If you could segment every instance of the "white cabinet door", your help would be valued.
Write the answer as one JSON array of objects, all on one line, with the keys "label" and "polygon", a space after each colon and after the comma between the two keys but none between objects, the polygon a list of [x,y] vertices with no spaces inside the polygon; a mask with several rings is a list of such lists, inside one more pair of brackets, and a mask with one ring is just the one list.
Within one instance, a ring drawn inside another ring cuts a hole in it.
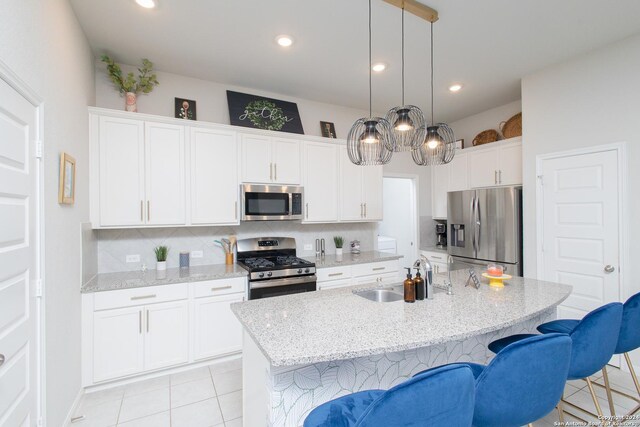
[{"label": "white cabinet door", "polygon": [[295,140],[279,139],[274,139],[272,145],[273,182],[280,184],[288,184],[299,185],[301,182],[301,161],[300,142]]},{"label": "white cabinet door", "polygon": [[271,148],[272,150],[271,138],[257,135],[241,135],[242,145],[242,181],[256,183],[271,183],[273,180],[273,166],[271,158],[272,157]]},{"label": "white cabinet door", "polygon": [[230,304],[244,300],[244,294],[232,294],[222,296],[199,298],[193,302],[194,314],[194,361],[220,355],[241,351],[242,347],[242,326],[231,310]]},{"label": "white cabinet door", "polygon": [[362,195],[362,181],[363,175],[362,170],[363,166],[354,165],[348,158],[346,148],[340,147],[340,154],[340,220],[345,221],[362,221],[364,216],[364,203]]},{"label": "white cabinet door", "polygon": [[190,133],[191,197],[191,224],[239,224],[238,197],[239,192],[238,173],[238,146],[235,132],[221,131],[192,128]]},{"label": "white cabinet door", "polygon": [[353,279],[353,285],[364,285],[368,284],[377,285],[388,285],[401,284],[402,280],[400,278],[399,272],[390,272],[376,275],[363,276],[357,277]]},{"label": "white cabinet door", "polygon": [[431,166],[432,172],[432,217],[436,219],[447,219],[447,193],[449,185],[449,164],[444,164],[446,165]]},{"label": "white cabinet door", "polygon": [[522,184],[522,148],[521,144],[503,146],[499,150],[499,176],[498,174],[499,185],[513,185]]},{"label": "white cabinet door", "polygon": [[469,183],[471,188],[495,186],[498,182],[498,153],[496,148],[477,151],[468,154],[469,172]]},{"label": "white cabinet door", "polygon": [[184,127],[182,126],[146,122],[145,127],[145,173],[147,203],[146,210],[146,223],[152,225],[186,225],[185,156]]},{"label": "white cabinet door", "polygon": [[97,382],[129,375],[135,374],[143,370],[143,350],[144,346],[143,329],[143,307],[131,307],[130,308],[107,310],[95,312],[93,322],[93,381]]},{"label": "white cabinet door", "polygon": [[144,223],[144,205],[145,201],[144,186],[144,126],[142,121],[104,117],[100,117],[99,126],[99,174],[100,226],[123,226],[140,225]]},{"label": "white cabinet door", "polygon": [[363,175],[363,188],[364,214],[365,221],[378,221],[383,219],[383,170],[382,166],[364,166],[366,167],[361,167]]},{"label": "white cabinet door", "polygon": [[150,370],[187,363],[189,354],[188,339],[189,326],[188,315],[188,301],[179,301],[145,306],[144,320],[145,354],[144,370]]},{"label": "white cabinet door", "polygon": [[338,220],[338,181],[339,177],[338,154],[338,147],[334,145],[325,143],[306,143],[303,150],[304,166],[304,186],[305,210],[303,222],[333,222]]},{"label": "white cabinet door", "polygon": [[[461,191],[469,189],[468,182],[468,168],[467,155],[460,152],[463,150],[458,150],[455,155],[453,160],[447,165],[448,179],[448,191]],[[445,207],[445,218],[446,216],[446,205]]]}]

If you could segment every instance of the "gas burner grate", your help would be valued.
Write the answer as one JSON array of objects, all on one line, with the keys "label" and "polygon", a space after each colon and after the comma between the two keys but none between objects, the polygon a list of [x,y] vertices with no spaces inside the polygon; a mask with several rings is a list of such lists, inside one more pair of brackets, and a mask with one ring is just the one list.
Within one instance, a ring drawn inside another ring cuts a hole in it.
[{"label": "gas burner grate", "polygon": [[245,264],[251,268],[266,268],[273,267],[276,265],[271,261],[267,260],[263,258],[248,258],[243,261],[244,263]]}]

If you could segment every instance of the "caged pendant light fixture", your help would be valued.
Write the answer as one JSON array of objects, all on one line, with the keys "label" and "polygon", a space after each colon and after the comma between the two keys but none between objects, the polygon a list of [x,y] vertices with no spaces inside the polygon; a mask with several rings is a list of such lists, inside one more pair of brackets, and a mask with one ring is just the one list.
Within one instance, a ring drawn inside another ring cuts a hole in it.
[{"label": "caged pendant light fixture", "polygon": [[402,35],[401,50],[402,62],[401,66],[402,78],[402,105],[391,109],[386,116],[387,122],[392,123],[393,141],[393,145],[389,147],[393,152],[409,151],[418,148],[424,140],[426,132],[426,126],[424,114],[419,107],[411,105],[405,105],[405,50],[404,23],[405,5],[403,0],[401,4],[402,14]]},{"label": "caged pendant light fixture", "polygon": [[455,139],[453,131],[446,123],[434,123],[434,87],[433,82],[434,78],[433,39],[433,25],[434,21],[430,21],[430,59],[431,73],[430,77],[431,95],[431,126],[427,126],[427,133],[423,143],[416,149],[412,151],[412,155],[413,159],[416,164],[425,166],[446,164],[452,161],[455,155]]},{"label": "caged pendant light fixture", "polygon": [[387,164],[391,160],[392,154],[390,141],[393,137],[390,124],[386,119],[378,117],[372,117],[372,52],[371,21],[371,0],[368,1],[369,59],[369,117],[358,119],[352,126],[349,132],[347,140],[347,147],[348,155],[352,163],[356,165],[382,165]]}]

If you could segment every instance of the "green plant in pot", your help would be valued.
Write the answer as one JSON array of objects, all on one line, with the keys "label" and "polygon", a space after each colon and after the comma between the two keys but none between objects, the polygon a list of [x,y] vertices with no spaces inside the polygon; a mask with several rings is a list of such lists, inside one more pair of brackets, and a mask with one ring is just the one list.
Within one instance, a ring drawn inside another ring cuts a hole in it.
[{"label": "green plant in pot", "polygon": [[341,236],[334,236],[333,240],[336,247],[336,256],[341,257],[343,254],[343,250],[344,238]]},{"label": "green plant in pot", "polygon": [[132,71],[124,75],[120,66],[111,58],[107,55],[102,55],[101,60],[107,64],[107,71],[110,78],[118,90],[125,95],[126,104],[125,111],[137,112],[136,98],[139,93],[149,94],[158,83],[156,74],[153,71],[153,63],[144,57],[142,60],[142,67],[138,69],[139,74],[137,79]]},{"label": "green plant in pot", "polygon": [[165,271],[166,269],[166,262],[169,249],[167,246],[158,246],[154,248],[154,252],[156,257],[157,264],[156,269],[158,271]]}]

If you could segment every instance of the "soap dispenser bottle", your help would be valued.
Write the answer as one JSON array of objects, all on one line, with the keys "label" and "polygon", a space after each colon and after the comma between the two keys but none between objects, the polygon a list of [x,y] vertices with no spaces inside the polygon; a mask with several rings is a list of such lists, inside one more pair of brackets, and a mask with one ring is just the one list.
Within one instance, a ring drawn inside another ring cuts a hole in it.
[{"label": "soap dispenser bottle", "polygon": [[408,272],[407,277],[403,282],[404,288],[404,301],[408,303],[414,303],[416,299],[415,286],[411,273],[411,268],[406,268]]},{"label": "soap dispenser bottle", "polygon": [[416,268],[416,276],[413,280],[415,288],[416,301],[417,300],[424,300],[425,298],[425,294],[426,290],[425,287],[425,283],[421,276],[419,269],[420,268]]}]

